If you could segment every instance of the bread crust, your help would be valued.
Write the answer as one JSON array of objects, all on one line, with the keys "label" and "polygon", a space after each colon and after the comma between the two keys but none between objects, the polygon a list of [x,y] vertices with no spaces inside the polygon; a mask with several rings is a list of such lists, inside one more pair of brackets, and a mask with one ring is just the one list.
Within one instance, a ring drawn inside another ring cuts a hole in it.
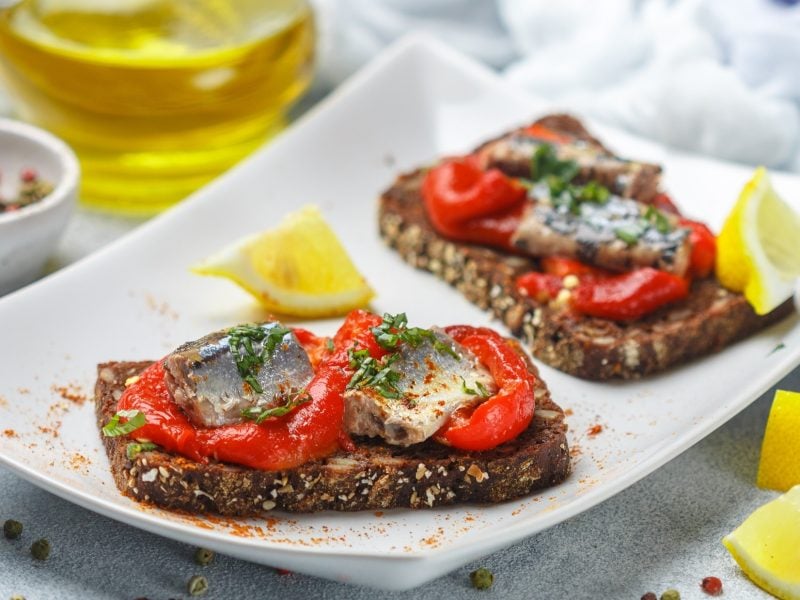
[{"label": "bread crust", "polygon": [[[142,452],[130,461],[125,450],[130,439],[126,436],[103,439],[116,485],[124,495],[166,508],[199,513],[213,512],[229,516],[253,516],[272,510],[296,512],[380,510],[399,507],[426,508],[462,503],[498,503],[562,482],[570,472],[570,457],[566,437],[567,427],[562,409],[552,402],[548,389],[527,357],[530,370],[536,375],[536,414],[529,428],[515,439],[489,451],[477,452],[462,451],[429,441],[404,448],[389,446],[375,439],[355,438],[355,452],[339,451],[334,455],[283,471],[264,471],[215,462],[204,464],[161,451]],[[110,362],[99,365],[95,394],[97,426],[102,427],[114,414],[126,380],[144,370],[152,362]]]},{"label": "bread crust", "polygon": [[457,289],[469,300],[484,310],[489,310],[539,359],[553,367],[573,375],[590,380],[632,379],[663,371],[671,367],[720,350],[730,344],[788,316],[794,310],[791,299],[763,317],[756,315],[743,296],[726,290],[714,278],[695,281],[686,300],[672,304],[634,322],[618,322],[579,315],[565,309],[539,303],[519,292],[514,282],[518,275],[538,268],[536,260],[481,246],[450,241],[436,233],[427,216],[420,191],[424,171],[419,170],[400,176],[379,199],[379,230],[384,241],[412,266],[432,273]]}]

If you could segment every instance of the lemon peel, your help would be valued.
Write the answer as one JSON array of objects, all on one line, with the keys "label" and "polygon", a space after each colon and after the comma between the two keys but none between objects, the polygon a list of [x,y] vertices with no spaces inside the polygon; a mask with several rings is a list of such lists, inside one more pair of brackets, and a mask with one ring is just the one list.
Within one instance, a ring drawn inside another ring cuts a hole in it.
[{"label": "lemon peel", "polygon": [[778,390],[775,394],[765,431],[761,452],[757,481],[759,487],[783,491],[800,484],[800,393],[788,391]]},{"label": "lemon peel", "polygon": [[191,268],[194,273],[227,278],[251,293],[268,311],[299,317],[325,317],[341,315],[367,304],[376,294],[358,271],[341,243],[315,206],[306,206],[289,214],[275,228],[243,238],[222,249]]},{"label": "lemon peel", "polygon": [[736,204],[727,218],[717,241],[716,275],[721,284],[732,291],[742,292],[757,314],[766,314],[791,297],[794,289],[794,281],[800,274],[800,216],[778,196],[771,184],[768,171],[760,166],[742,190]]},{"label": "lemon peel", "polygon": [[800,486],[795,486],[790,491],[757,509],[736,529],[721,541],[742,569],[753,582],[771,594],[783,600],[800,600],[800,542]]}]

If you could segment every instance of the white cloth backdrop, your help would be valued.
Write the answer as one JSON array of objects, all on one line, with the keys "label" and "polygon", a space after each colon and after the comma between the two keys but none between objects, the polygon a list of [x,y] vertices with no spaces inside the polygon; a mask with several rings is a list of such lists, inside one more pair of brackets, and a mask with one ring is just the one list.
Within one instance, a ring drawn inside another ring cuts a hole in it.
[{"label": "white cloth backdrop", "polygon": [[471,0],[315,0],[320,30],[320,84],[332,86],[351,73],[391,42],[412,30],[423,30],[499,70],[511,82],[569,108],[606,121],[670,145],[731,160],[800,172],[800,6],[789,0]]}]

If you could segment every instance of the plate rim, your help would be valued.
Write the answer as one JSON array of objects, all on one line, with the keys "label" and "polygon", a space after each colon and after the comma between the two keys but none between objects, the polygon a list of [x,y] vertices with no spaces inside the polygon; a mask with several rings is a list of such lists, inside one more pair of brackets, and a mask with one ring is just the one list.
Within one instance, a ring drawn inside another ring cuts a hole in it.
[{"label": "plate rim", "polygon": [[[711,414],[715,417],[696,425],[675,444],[669,445],[642,461],[638,461],[611,482],[571,499],[568,506],[554,510],[526,527],[525,523],[506,523],[496,528],[487,527],[471,536],[468,544],[453,543],[407,551],[383,552],[317,547],[298,547],[268,540],[236,537],[219,531],[209,531],[104,499],[63,482],[49,480],[41,473],[0,450],[0,462],[20,477],[60,497],[99,514],[162,535],[157,529],[168,529],[176,535],[212,542],[224,540],[224,544],[248,550],[304,555],[381,559],[408,564],[424,560],[431,563],[442,562],[445,556],[457,559],[469,552],[469,548],[478,545],[494,549],[507,546],[575,516],[623,491],[681,454],[748,406],[766,390],[795,368],[798,352],[790,352],[772,363],[767,372],[738,395],[739,401],[722,405]],[[490,70],[426,34],[411,34],[393,45],[306,113],[288,131],[174,208],[144,224],[92,254],[29,286],[0,299],[0,310],[58,279],[71,276],[74,269],[84,269],[121,245],[136,244],[139,236],[161,227],[169,227],[174,219],[180,219],[185,212],[193,210],[195,196],[200,193],[213,197],[215,188],[236,177],[239,169],[267,154],[280,152],[282,145],[294,130],[314,121],[316,115],[327,111],[355,94],[378,73],[411,55],[419,53],[445,62],[481,86],[488,85],[525,100],[533,98],[505,82]],[[442,574],[429,572],[426,581]]]}]

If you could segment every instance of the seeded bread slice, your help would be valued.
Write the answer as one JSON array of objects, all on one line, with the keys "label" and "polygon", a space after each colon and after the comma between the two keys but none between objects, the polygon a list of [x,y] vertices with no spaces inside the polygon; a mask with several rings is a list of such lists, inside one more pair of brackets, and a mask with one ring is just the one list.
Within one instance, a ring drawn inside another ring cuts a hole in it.
[{"label": "seeded bread slice", "polygon": [[[429,441],[404,448],[386,445],[374,439],[355,438],[356,452],[340,451],[332,456],[285,471],[262,471],[214,462],[203,464],[161,451],[142,452],[131,461],[126,457],[127,437],[103,438],[115,483],[123,494],[167,508],[200,513],[213,512],[231,516],[253,516],[272,509],[296,512],[378,510],[399,507],[424,508],[463,503],[498,503],[562,482],[571,470],[563,411],[551,399],[546,386],[537,375],[535,416],[528,429],[515,439],[490,451],[478,452],[461,451]],[[151,362],[112,362],[99,365],[95,394],[97,424],[101,428],[114,414],[126,380],[144,370]],[[536,375],[536,368],[528,360],[531,371]]]},{"label": "seeded bread slice", "polygon": [[788,301],[767,315],[757,316],[741,294],[729,292],[713,279],[694,281],[688,299],[663,308],[642,319],[632,322],[617,322],[574,314],[565,307],[539,303],[519,292],[514,283],[518,275],[538,268],[537,261],[477,245],[453,242],[442,237],[432,227],[426,213],[420,191],[424,173],[416,171],[399,177],[379,199],[379,226],[382,237],[407,262],[417,268],[429,271],[456,288],[469,300],[483,309],[490,311],[510,329],[538,359],[558,369],[582,378],[597,380],[638,378],[719,350],[738,340],[786,317],[794,311],[792,302]]}]

